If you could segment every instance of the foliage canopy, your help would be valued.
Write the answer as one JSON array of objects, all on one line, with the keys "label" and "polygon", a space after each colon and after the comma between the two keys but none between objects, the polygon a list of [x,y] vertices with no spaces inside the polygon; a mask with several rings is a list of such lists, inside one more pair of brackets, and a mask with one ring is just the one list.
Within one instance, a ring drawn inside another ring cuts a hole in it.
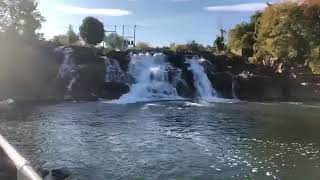
[{"label": "foliage canopy", "polygon": [[251,18],[251,22],[239,24],[228,32],[228,48],[238,50],[246,47],[252,47],[255,52],[254,58],[257,63],[264,63],[271,59],[276,61],[276,63],[282,63],[290,65],[309,65],[315,73],[320,71],[315,69],[317,69],[319,62],[320,32],[320,0],[304,0],[297,2],[284,2],[275,4],[268,6],[262,13],[257,13]]},{"label": "foliage canopy", "polygon": [[104,34],[105,32],[103,23],[101,22],[97,19],[93,17],[86,17],[85,19],[84,17],[82,24],[79,29],[80,35],[84,42],[91,45],[97,45],[97,44],[102,42],[104,38],[105,34]]},{"label": "foliage canopy", "polygon": [[45,19],[40,13],[37,9],[38,3],[33,0],[0,0],[0,31],[7,34],[11,37],[16,37],[20,35],[26,40],[32,40],[38,38],[39,34],[35,31],[41,28],[41,23],[45,21]]}]

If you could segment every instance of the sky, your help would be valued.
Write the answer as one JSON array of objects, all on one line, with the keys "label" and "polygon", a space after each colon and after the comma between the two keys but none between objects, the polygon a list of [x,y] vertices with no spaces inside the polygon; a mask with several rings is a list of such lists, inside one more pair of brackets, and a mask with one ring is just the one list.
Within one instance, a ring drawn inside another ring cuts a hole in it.
[{"label": "sky", "polygon": [[94,16],[104,23],[106,30],[115,30],[114,26],[117,25],[117,32],[122,36],[122,25],[125,25],[125,36],[133,36],[133,26],[137,24],[137,42],[146,42],[154,46],[163,46],[172,43],[182,44],[194,40],[205,45],[212,45],[214,40],[220,33],[219,29],[223,28],[227,30],[237,24],[248,20],[255,11],[264,9],[266,5],[267,0],[176,0],[38,0],[39,4],[39,10],[46,20],[41,29],[47,39],[59,34],[65,34],[70,23],[77,33],[82,20],[87,16]]}]

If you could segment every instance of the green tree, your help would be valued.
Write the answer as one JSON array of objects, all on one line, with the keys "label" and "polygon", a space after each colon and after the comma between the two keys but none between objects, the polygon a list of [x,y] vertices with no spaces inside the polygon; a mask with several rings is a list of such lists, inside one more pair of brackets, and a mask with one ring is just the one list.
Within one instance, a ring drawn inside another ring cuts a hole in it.
[{"label": "green tree", "polygon": [[215,49],[219,52],[224,50],[225,49],[224,38],[221,36],[217,36],[216,40],[214,41],[214,45]]},{"label": "green tree", "polygon": [[254,46],[255,40],[254,34],[255,30],[254,25],[250,23],[243,23],[236,25],[236,27],[232,29],[228,32],[228,39],[227,44],[229,49],[233,51],[241,51],[242,48],[249,48]]},{"label": "green tree", "polygon": [[60,45],[65,45],[65,46],[69,45],[69,37],[66,35],[59,35],[55,36],[50,40],[54,43]]},{"label": "green tree", "polygon": [[216,37],[216,38],[214,42],[213,46],[217,52],[224,51],[226,49],[225,42],[225,35],[226,31],[224,29],[220,29],[221,35]]},{"label": "green tree", "polygon": [[138,42],[136,46],[136,49],[139,50],[143,51],[147,51],[151,49],[150,44],[149,44],[145,42]]},{"label": "green tree", "polygon": [[176,44],[174,43],[170,43],[169,47],[171,51],[176,51]]},{"label": "green tree", "polygon": [[320,74],[320,46],[316,47],[312,49],[310,54],[308,58],[308,64],[312,71],[316,74]]},{"label": "green tree", "polygon": [[230,50],[234,52],[238,53],[244,48],[248,48],[253,49],[254,45],[256,42],[256,37],[258,33],[260,24],[260,20],[262,13],[260,12],[256,12],[252,17],[251,15],[251,19],[249,23],[242,23],[237,25],[228,32],[228,38],[227,45]]},{"label": "green tree", "polygon": [[187,50],[187,51],[192,52],[199,52],[204,51],[205,48],[200,44],[198,43],[194,40],[193,40],[189,42],[185,45]]},{"label": "green tree", "polygon": [[320,22],[320,0],[305,0],[301,7],[303,9],[304,21],[303,28],[304,26],[305,33],[304,33],[306,41],[309,42],[310,50],[306,63],[311,69],[314,73],[319,74],[320,74],[320,24],[317,22]]},{"label": "green tree", "polygon": [[38,3],[34,0],[0,0],[0,31],[4,32],[10,35],[16,36],[21,35],[24,39],[29,40],[34,39],[39,37],[35,30],[41,29],[41,23],[45,21],[45,19],[40,13],[37,9]]},{"label": "green tree", "polygon": [[[304,19],[303,12],[299,4],[295,3],[288,2],[275,5],[269,6],[261,16],[259,31],[257,35],[257,42],[255,48],[257,54],[264,54],[268,56],[272,56],[276,58],[280,62],[292,64],[303,63],[309,47],[308,43],[305,37]],[[264,59],[263,55],[261,59]],[[259,58],[258,61],[262,61]]]},{"label": "green tree", "polygon": [[69,45],[76,43],[78,40],[79,42],[79,38],[78,36],[74,31],[72,25],[69,25],[67,34],[68,42]]},{"label": "green tree", "polygon": [[101,22],[97,19],[93,17],[87,17],[83,20],[82,24],[79,29],[81,38],[83,39],[86,44],[95,45],[103,41],[105,34],[104,34],[105,32],[103,23]]},{"label": "green tree", "polygon": [[124,42],[127,40],[115,33],[112,33],[107,36],[105,36],[104,41],[106,43],[107,47],[112,49],[115,50],[125,50],[127,48],[127,44]]}]

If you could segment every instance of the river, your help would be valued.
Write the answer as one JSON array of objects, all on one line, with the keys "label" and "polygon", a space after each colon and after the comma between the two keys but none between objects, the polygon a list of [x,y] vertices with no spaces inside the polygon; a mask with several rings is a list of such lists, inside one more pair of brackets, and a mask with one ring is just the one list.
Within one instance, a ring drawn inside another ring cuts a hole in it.
[{"label": "river", "polygon": [[114,104],[102,101],[86,103],[75,103],[69,102],[58,104],[19,105],[7,113],[0,113],[0,131],[34,166],[40,166],[46,169],[54,169],[65,168],[72,172],[71,179],[92,179],[96,180],[139,179],[176,179],[180,180],[199,179],[288,179],[320,179],[320,104],[292,103],[221,102],[220,103],[200,104],[182,101],[172,101],[126,104]]}]

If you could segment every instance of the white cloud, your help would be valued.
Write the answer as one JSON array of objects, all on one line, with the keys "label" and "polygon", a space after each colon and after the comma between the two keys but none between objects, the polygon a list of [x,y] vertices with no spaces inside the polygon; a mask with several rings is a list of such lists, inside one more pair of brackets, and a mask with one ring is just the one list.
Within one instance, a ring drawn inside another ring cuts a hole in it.
[{"label": "white cloud", "polygon": [[268,6],[267,5],[266,3],[245,3],[241,4],[228,5],[214,6],[209,6],[204,8],[205,10],[210,11],[230,12],[246,12],[259,11],[264,9]]},{"label": "white cloud", "polygon": [[123,16],[132,14],[130,11],[122,9],[107,9],[89,8],[84,8],[75,6],[63,5],[59,5],[55,8],[60,11],[64,13],[71,14],[78,14],[91,15],[95,15],[112,16]]}]

